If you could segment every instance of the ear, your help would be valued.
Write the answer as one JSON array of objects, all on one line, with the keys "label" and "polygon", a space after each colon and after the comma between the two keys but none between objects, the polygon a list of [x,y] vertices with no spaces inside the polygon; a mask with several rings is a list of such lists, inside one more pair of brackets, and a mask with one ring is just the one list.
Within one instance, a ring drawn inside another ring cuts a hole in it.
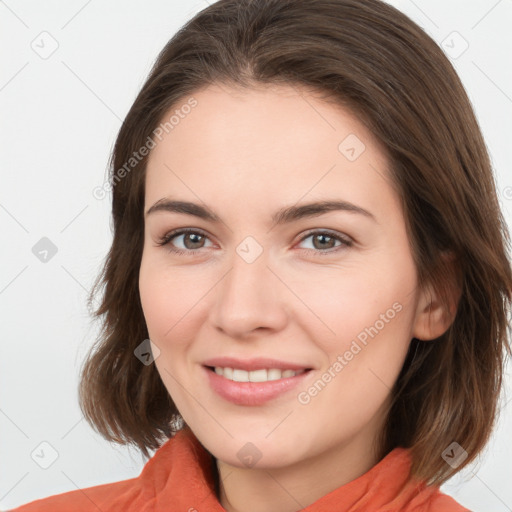
[{"label": "ear", "polygon": [[444,286],[445,295],[444,300],[434,288],[431,284],[425,285],[421,291],[419,297],[413,329],[412,336],[420,340],[432,340],[441,336],[449,329],[455,318],[461,294],[461,282],[454,255],[451,253],[443,253],[441,260],[440,276]]}]

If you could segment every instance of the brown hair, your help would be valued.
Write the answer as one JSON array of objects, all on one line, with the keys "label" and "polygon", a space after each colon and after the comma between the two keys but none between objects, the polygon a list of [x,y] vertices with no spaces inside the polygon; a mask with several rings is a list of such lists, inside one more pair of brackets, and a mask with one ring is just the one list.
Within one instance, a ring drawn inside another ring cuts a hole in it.
[{"label": "brown hair", "polygon": [[[148,335],[139,297],[138,280],[143,246],[144,220],[145,156],[121,179],[115,174],[148,139],[170,108],[200,89],[214,83],[249,87],[256,84],[303,85],[355,113],[387,150],[392,177],[402,199],[405,219],[421,286],[427,282],[443,296],[448,294],[446,253],[455,257],[461,295],[453,322],[445,334],[431,343],[413,339],[404,366],[392,393],[392,404],[379,449],[382,456],[398,445],[411,449],[413,474],[431,483],[440,484],[475,459],[488,440],[497,414],[505,355],[511,351],[507,315],[511,300],[512,280],[508,249],[509,237],[496,194],[496,186],[487,150],[468,97],[452,65],[434,41],[410,19],[390,5],[377,0],[220,0],[197,14],[166,44],[119,131],[111,159],[114,236],[104,267],[91,293],[90,302],[101,287],[104,293],[95,315],[103,320],[103,329],[83,366],[79,403],[87,420],[104,437],[114,442],[135,444],[146,456],[179,429],[180,415],[163,384],[154,364],[145,366],[134,356],[134,350]],[[445,463],[440,453],[455,440],[468,452],[467,460],[455,470]]]}]

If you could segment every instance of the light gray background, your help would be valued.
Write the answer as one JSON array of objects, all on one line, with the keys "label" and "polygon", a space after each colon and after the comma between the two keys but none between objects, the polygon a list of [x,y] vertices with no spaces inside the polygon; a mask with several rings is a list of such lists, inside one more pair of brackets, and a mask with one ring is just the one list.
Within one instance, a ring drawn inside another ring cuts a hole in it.
[{"label": "light gray background", "polygon": [[[110,245],[110,195],[99,201],[91,192],[105,181],[108,157],[118,129],[161,48],[185,21],[208,4],[203,0],[102,1],[96,0],[0,2],[0,45],[3,50],[0,70],[1,148],[0,222],[2,238],[0,273],[1,350],[0,359],[0,508],[7,509],[44,496],[138,476],[145,461],[135,450],[110,445],[91,430],[82,417],[77,404],[78,369],[97,332],[86,307],[87,294]],[[512,69],[510,58],[512,47],[512,0],[480,0],[471,2],[448,0],[400,0],[391,2],[419,23],[448,52],[473,102],[496,169],[501,200],[510,226],[512,207]],[[480,462],[446,484],[443,489],[473,511],[512,511],[511,460],[512,402],[506,403],[492,439]],[[42,237],[50,238],[58,252],[42,263],[31,250]],[[508,392],[503,403],[512,398],[510,370],[507,379]]]}]

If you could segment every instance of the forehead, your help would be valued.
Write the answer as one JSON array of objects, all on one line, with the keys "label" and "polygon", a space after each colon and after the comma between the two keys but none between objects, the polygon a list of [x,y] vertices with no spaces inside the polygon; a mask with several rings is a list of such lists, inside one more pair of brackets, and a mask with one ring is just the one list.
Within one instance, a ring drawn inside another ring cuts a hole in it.
[{"label": "forehead", "polygon": [[[163,123],[175,113],[180,120],[164,133],[151,152],[147,167],[146,190],[146,202],[159,200],[164,193],[178,193],[193,201],[206,196],[215,201],[238,201],[241,207],[275,201],[292,203],[307,195],[313,198],[346,193],[351,195],[351,200],[370,201],[389,184],[386,156],[376,139],[357,117],[342,107],[323,100],[319,95],[298,86],[259,86],[253,89],[232,88],[226,85],[213,85],[200,90],[176,103],[163,118]],[[194,98],[196,104],[193,109],[179,108]]]}]

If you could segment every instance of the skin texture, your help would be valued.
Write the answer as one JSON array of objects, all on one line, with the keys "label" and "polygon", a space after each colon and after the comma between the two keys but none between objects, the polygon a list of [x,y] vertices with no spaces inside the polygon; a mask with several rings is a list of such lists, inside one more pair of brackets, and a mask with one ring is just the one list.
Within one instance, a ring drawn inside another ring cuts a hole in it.
[{"label": "skin texture", "polygon": [[[205,205],[223,220],[216,223],[185,214],[159,211],[146,215],[144,251],[140,270],[140,294],[150,338],[161,351],[154,363],[179,410],[202,444],[216,457],[221,483],[220,501],[226,510],[250,512],[297,511],[369,470],[378,462],[373,443],[384,422],[392,385],[398,377],[412,336],[430,341],[448,328],[431,290],[420,290],[398,194],[390,182],[386,155],[370,132],[345,109],[328,103],[304,89],[285,85],[241,90],[216,84],[193,94],[199,104],[154,147],[147,166],[145,212],[163,197]],[[237,406],[223,399],[209,387],[202,361],[219,356],[278,358],[313,368],[301,386],[261,406]],[[280,225],[272,225],[271,215],[282,207],[329,199],[348,201],[372,213],[372,217],[349,211],[334,211]],[[298,400],[350,347],[359,334],[382,318],[388,320],[357,354],[306,405]],[[250,235],[264,251],[250,264],[235,250]],[[337,146],[352,133],[366,148],[353,162]],[[236,453],[250,441],[262,455],[254,467],[246,467]],[[178,235],[164,246],[156,245],[161,238],[176,228],[197,228],[205,237]],[[352,243],[349,247],[334,239],[310,235],[311,230],[328,230]],[[187,251],[197,248],[196,254],[175,254],[169,250],[173,247]],[[385,313],[396,305],[392,320]]]}]

